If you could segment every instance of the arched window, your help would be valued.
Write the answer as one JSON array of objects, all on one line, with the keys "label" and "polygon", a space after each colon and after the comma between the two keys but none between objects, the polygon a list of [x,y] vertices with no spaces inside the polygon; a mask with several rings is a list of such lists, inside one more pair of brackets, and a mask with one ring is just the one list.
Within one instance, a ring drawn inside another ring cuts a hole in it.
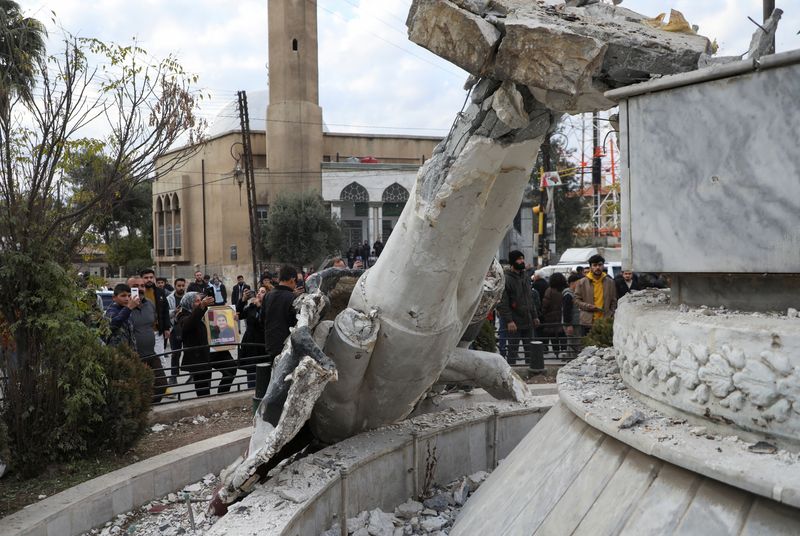
[{"label": "arched window", "polygon": [[[382,195],[383,206],[382,210],[383,216],[387,218],[400,216],[405,205],[409,198],[409,194],[408,190],[398,183],[393,183],[385,189]],[[388,236],[384,231],[384,235],[388,237]]]},{"label": "arched window", "polygon": [[382,201],[385,203],[404,203],[408,201],[409,197],[409,193],[407,189],[401,185],[395,182],[385,189],[382,195]]},{"label": "arched window", "polygon": [[174,256],[173,224],[174,222],[174,214],[172,211],[172,195],[168,194],[164,200],[164,217],[165,239],[165,252],[167,256]]},{"label": "arched window", "polygon": [[156,201],[155,206],[156,241],[156,254],[160,256],[164,255],[165,251],[166,237],[165,220],[165,216],[163,198],[159,196]]},{"label": "arched window", "polygon": [[356,203],[365,203],[369,202],[369,196],[366,188],[356,182],[353,182],[342,189],[340,196],[340,201],[348,201]]},{"label": "arched window", "polygon": [[173,224],[173,254],[179,257],[182,253],[182,235],[181,212],[179,199],[176,193],[173,193],[172,206],[173,214],[172,212]]}]

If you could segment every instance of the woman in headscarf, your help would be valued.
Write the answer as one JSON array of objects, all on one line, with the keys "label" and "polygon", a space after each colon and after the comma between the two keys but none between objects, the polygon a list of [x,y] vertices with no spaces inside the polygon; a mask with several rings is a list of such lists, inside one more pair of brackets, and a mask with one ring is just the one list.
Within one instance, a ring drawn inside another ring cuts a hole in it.
[{"label": "woman in headscarf", "polygon": [[207,330],[203,320],[207,307],[214,304],[214,297],[205,296],[198,292],[187,292],[180,301],[180,311],[177,316],[177,321],[181,328],[184,344],[184,354],[181,367],[190,373],[195,386],[197,397],[210,395],[211,367],[209,363],[210,353],[208,346]]}]

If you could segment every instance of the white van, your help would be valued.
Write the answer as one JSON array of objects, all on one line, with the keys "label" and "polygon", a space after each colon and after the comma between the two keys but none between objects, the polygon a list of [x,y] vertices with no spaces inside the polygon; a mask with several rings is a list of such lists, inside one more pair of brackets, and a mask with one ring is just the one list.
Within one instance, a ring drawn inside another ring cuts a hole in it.
[{"label": "white van", "polygon": [[595,254],[600,254],[605,258],[606,262],[605,264],[606,270],[611,277],[615,277],[622,273],[621,254],[621,248],[609,248],[600,247],[596,248],[569,248],[562,254],[557,264],[544,267],[541,271],[546,279],[554,273],[558,272],[567,275],[572,272],[574,272],[577,267],[581,266],[588,270],[588,259]]}]

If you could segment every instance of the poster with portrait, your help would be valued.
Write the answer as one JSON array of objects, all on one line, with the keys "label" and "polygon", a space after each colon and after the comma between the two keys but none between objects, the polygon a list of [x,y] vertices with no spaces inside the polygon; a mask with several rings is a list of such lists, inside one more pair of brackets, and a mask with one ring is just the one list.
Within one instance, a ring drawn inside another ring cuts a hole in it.
[{"label": "poster with portrait", "polygon": [[230,306],[213,306],[208,308],[205,318],[209,344],[214,348],[211,350],[220,350],[233,349],[239,341],[238,324],[235,320],[235,312]]}]

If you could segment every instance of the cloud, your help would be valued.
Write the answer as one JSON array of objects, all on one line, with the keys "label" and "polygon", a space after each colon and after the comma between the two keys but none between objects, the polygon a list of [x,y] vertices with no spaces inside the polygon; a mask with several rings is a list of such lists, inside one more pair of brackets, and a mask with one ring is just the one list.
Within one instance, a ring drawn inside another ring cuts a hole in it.
[{"label": "cloud", "polygon": [[[332,131],[365,131],[363,127],[348,127],[344,125],[367,125],[372,132],[392,132],[381,126],[397,126],[396,132],[444,134],[463,104],[465,72],[408,41],[404,23],[411,0],[318,0],[318,31],[320,46],[320,99],[326,120]],[[134,36],[153,57],[163,57],[174,52],[185,69],[200,76],[199,83],[213,95],[212,101],[204,103],[203,114],[211,119],[240,90],[257,90],[267,86],[267,2],[263,0],[241,0],[235,4],[214,0],[144,0],[137,2],[118,0],[100,0],[89,3],[77,0],[26,0],[22,5],[24,11],[47,23],[53,41],[58,34],[50,20],[50,9],[55,11],[61,24],[70,32],[128,44]],[[674,8],[683,12],[691,23],[700,25],[700,33],[717,39],[722,55],[742,54],[746,50],[755,27],[746,17],[761,18],[762,0],[625,0],[624,6],[651,16]],[[779,51],[800,47],[800,13],[784,13],[777,40]]]}]

